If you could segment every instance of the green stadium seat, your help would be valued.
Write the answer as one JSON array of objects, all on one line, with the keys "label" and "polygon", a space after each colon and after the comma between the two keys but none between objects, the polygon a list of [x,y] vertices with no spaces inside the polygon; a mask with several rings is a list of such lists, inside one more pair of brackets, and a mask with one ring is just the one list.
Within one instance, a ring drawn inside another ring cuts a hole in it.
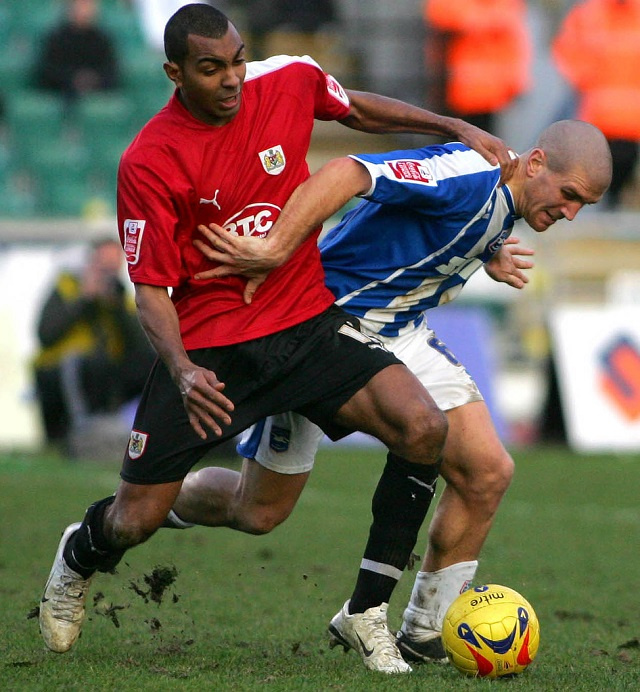
[{"label": "green stadium seat", "polygon": [[65,125],[65,106],[62,97],[42,91],[31,90],[7,95],[6,113],[10,142],[14,150],[27,161],[31,159],[33,154],[37,155],[43,147],[47,147],[50,143],[57,142],[63,134]]},{"label": "green stadium seat", "polygon": [[105,138],[107,139],[133,137],[134,131],[133,119],[134,107],[130,100],[120,92],[101,92],[86,95],[76,103],[74,113],[75,121],[79,130],[87,143],[99,139]]}]

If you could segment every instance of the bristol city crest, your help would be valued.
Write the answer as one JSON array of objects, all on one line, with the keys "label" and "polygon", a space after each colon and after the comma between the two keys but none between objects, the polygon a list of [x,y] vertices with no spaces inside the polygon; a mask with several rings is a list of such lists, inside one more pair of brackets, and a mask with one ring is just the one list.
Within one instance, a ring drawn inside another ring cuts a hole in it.
[{"label": "bristol city crest", "polygon": [[284,169],[286,162],[282,146],[278,145],[277,146],[267,149],[259,153],[260,160],[265,171],[270,175],[279,175]]}]

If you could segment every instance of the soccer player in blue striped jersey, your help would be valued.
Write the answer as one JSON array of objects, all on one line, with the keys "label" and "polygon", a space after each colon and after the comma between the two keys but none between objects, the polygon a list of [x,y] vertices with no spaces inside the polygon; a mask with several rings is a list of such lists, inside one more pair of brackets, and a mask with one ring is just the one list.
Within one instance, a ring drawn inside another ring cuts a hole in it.
[{"label": "soccer player in blue striped jersey", "polygon": [[[449,430],[439,471],[447,483],[430,526],[429,542],[397,639],[387,630],[387,603],[407,563],[434,493],[437,471],[433,466],[418,478],[402,459],[390,453],[372,502],[373,521],[353,594],[329,625],[332,642],[359,652],[367,668],[389,672],[410,672],[407,661],[444,660],[440,636],[444,613],[453,599],[471,583],[477,568],[477,559],[513,472],[513,461],[499,439],[484,400],[472,378],[428,326],[424,312],[454,299],[472,274],[482,266],[492,278],[520,289],[526,284],[527,251],[510,236],[516,219],[522,217],[536,232],[543,232],[559,218],[573,219],[582,207],[600,200],[611,180],[611,155],[605,138],[597,128],[581,121],[561,121],[548,126],[531,149],[519,156],[514,174],[501,185],[501,170],[465,146],[457,143],[405,151],[333,159],[295,191],[266,239],[236,237],[219,227],[200,228],[208,243],[197,243],[205,255],[223,266],[202,273],[201,278],[239,273],[249,277],[244,296],[248,303],[268,272],[289,257],[309,231],[357,195],[363,198],[320,243],[327,284],[342,307],[360,319],[364,333],[375,337],[409,366],[448,417]],[[323,433],[297,413],[272,417],[246,434],[238,450],[246,457],[241,473],[208,467],[188,476],[174,509],[173,524],[225,525],[255,533],[266,533],[289,516],[309,475]],[[269,473],[289,475],[288,485],[278,484],[278,495],[269,484]]]}]

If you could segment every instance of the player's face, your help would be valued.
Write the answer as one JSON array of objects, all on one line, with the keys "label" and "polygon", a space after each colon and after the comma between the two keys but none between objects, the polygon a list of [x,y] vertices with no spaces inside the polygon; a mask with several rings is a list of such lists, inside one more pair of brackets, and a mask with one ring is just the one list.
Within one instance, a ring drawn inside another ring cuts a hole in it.
[{"label": "player's face", "polygon": [[165,70],[180,91],[181,100],[187,109],[198,119],[215,126],[223,125],[231,121],[239,111],[241,103],[241,93],[246,71],[244,43],[233,26],[229,24],[229,29],[223,38],[215,39],[195,35],[189,35],[188,40],[189,53],[181,67],[174,63],[165,63]]},{"label": "player's face", "polygon": [[588,204],[595,204],[601,197],[605,190],[596,189],[587,176],[581,169],[575,171],[559,172],[552,171],[544,164],[537,169],[535,174],[528,179],[525,188],[524,198],[520,206],[519,211],[527,223],[537,232],[543,232],[559,219],[565,218],[569,220],[573,220],[582,207]]}]

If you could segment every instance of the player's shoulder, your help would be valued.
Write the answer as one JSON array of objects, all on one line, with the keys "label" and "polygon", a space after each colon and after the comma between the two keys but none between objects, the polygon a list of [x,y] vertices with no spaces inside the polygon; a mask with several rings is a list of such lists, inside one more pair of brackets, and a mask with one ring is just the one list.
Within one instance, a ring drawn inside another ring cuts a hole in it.
[{"label": "player's shoulder", "polygon": [[290,74],[300,74],[309,73],[309,71],[317,71],[322,73],[322,68],[314,59],[307,55],[300,56],[284,55],[276,55],[260,61],[254,61],[247,63],[247,68],[245,82],[250,82],[257,79],[272,76],[284,76]]}]

